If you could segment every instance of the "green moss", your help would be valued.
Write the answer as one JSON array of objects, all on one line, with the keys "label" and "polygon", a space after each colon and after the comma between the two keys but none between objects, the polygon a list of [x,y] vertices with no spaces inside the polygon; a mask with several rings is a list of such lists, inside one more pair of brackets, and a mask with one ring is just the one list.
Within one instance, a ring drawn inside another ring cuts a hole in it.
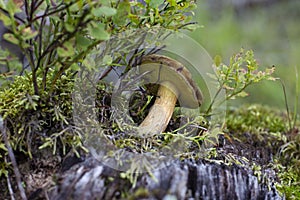
[{"label": "green moss", "polygon": [[300,199],[300,161],[299,163],[300,155],[300,136],[297,128],[291,132],[289,130],[288,122],[286,114],[282,111],[267,106],[257,105],[245,105],[238,108],[229,110],[226,117],[226,131],[229,140],[234,140],[244,144],[250,143],[253,148],[259,149],[262,147],[264,151],[270,150],[268,151],[272,153],[272,159],[265,164],[261,165],[256,164],[254,170],[257,175],[262,175],[262,169],[267,168],[273,169],[276,173],[277,180],[276,181],[276,187],[281,193],[285,195],[286,199]]},{"label": "green moss", "polygon": [[[6,128],[10,143],[15,151],[26,155],[30,158],[42,149],[48,147],[52,149],[53,154],[57,154],[58,149],[61,153],[66,153],[68,149],[72,149],[76,152],[80,146],[83,149],[82,140],[83,135],[75,129],[72,123],[72,95],[73,87],[72,74],[67,72],[62,78],[57,81],[54,91],[50,94],[45,91],[36,96],[34,93],[30,73],[24,76],[19,76],[15,77],[15,81],[11,83],[8,87],[0,91],[0,114],[4,120],[6,120],[7,127]],[[5,148],[1,148],[1,153],[0,162],[5,162],[4,159],[7,151]],[[39,86],[41,84],[42,79],[38,79]],[[2,138],[1,140],[0,146],[4,146]],[[50,78],[48,79],[48,84],[50,84]],[[47,75],[51,77],[52,73]]]},{"label": "green moss", "polygon": [[265,106],[256,104],[252,105],[245,105],[238,108],[232,109],[227,112],[226,121],[226,132],[231,133],[232,137],[235,137],[244,142],[249,141],[249,137],[253,141],[258,142],[262,142],[269,147],[281,145],[284,142],[286,142],[286,136],[284,133],[288,130],[287,118],[284,112]]},{"label": "green moss", "polygon": [[276,161],[273,165],[273,169],[277,172],[278,179],[279,179],[277,183],[276,184],[276,188],[283,194],[284,194],[287,200],[294,199],[299,199],[300,197],[300,169],[299,171],[300,164],[299,160],[295,160],[290,163],[285,165],[282,164],[282,160],[281,162]]},{"label": "green moss", "polygon": [[233,132],[248,132],[253,133],[270,132],[274,133],[279,132],[285,132],[287,129],[287,118],[283,112],[267,106],[263,105],[253,104],[255,105],[245,105],[238,108],[232,109],[228,111],[226,119],[226,124],[228,129]]},{"label": "green moss", "polygon": [[128,194],[128,199],[131,200],[138,199],[149,198],[150,194],[150,193],[147,189],[143,188],[140,188],[136,190],[133,194],[129,195]]}]

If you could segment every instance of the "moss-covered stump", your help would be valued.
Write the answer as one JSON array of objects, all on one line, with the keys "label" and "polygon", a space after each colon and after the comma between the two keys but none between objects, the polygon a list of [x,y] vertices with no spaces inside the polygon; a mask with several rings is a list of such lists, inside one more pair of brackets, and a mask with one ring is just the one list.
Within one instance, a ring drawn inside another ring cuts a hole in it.
[{"label": "moss-covered stump", "polygon": [[107,167],[91,157],[74,166],[63,174],[58,180],[57,185],[49,194],[49,198],[57,200],[64,199],[158,199],[233,199],[282,199],[272,185],[261,184],[251,170],[246,169],[235,165],[230,166],[201,160],[196,161],[190,160],[176,161],[161,168],[153,172],[153,177],[147,174],[141,174],[135,187],[126,179],[121,178],[120,172]]}]

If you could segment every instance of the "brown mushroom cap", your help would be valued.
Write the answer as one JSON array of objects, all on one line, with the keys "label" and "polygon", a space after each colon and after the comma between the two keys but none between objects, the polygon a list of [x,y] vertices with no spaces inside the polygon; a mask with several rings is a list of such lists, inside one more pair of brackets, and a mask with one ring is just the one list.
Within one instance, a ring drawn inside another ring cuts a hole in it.
[{"label": "brown mushroom cap", "polygon": [[146,72],[144,79],[149,83],[155,83],[164,85],[164,83],[171,83],[176,90],[178,90],[173,92],[178,94],[177,99],[182,107],[191,108],[198,108],[202,103],[202,98],[203,100],[202,94],[200,90],[194,81],[193,81],[191,73],[179,62],[166,56],[152,54],[154,55],[145,56],[142,60],[142,64],[139,67],[139,71],[141,74]]}]

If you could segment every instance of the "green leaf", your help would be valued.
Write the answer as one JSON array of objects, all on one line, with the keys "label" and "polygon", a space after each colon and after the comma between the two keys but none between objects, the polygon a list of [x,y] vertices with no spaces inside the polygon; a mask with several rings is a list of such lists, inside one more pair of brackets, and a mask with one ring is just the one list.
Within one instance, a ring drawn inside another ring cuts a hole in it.
[{"label": "green leaf", "polygon": [[9,33],[5,33],[3,36],[4,39],[14,44],[18,45],[19,43],[19,41],[13,34]]},{"label": "green leaf", "polygon": [[103,59],[103,63],[107,65],[108,65],[112,64],[113,60],[111,56],[107,55],[105,55]]},{"label": "green leaf", "polygon": [[22,11],[13,0],[9,0],[6,5],[6,9],[10,15],[11,16],[13,16],[17,13],[22,12]]},{"label": "green leaf", "polygon": [[149,2],[149,6],[152,8],[157,8],[164,3],[164,0],[150,0]]},{"label": "green leaf", "polygon": [[106,6],[110,5],[111,2],[112,4],[111,0],[101,0],[101,4]]},{"label": "green leaf", "polygon": [[2,12],[0,12],[0,19],[3,23],[5,27],[6,25],[6,27],[11,25],[12,24],[12,20]]},{"label": "green leaf", "polygon": [[76,44],[78,47],[83,49],[84,51],[92,42],[92,41],[86,37],[83,36],[79,34],[76,36]]},{"label": "green leaf", "polygon": [[200,28],[202,27],[198,24],[191,24],[187,25],[183,28],[190,31],[194,31],[199,28]]},{"label": "green leaf", "polygon": [[240,92],[236,95],[239,97],[245,97],[249,95],[247,92],[243,91]]},{"label": "green leaf", "polygon": [[[48,17],[55,22],[59,22],[61,20],[58,16],[52,15]],[[51,23],[53,23],[52,20]]]},{"label": "green leaf", "polygon": [[6,168],[1,168],[3,169],[0,169],[0,178],[3,174],[5,177],[8,177],[8,170],[4,169]]},{"label": "green leaf", "polygon": [[176,4],[176,0],[167,0],[168,3],[172,6],[176,6],[177,2]]},{"label": "green leaf", "polygon": [[65,29],[69,32],[73,32],[75,29],[75,28],[72,24],[68,23],[65,23],[64,25]]},{"label": "green leaf", "polygon": [[0,143],[0,149],[5,150],[3,151],[7,151],[7,149],[5,145],[6,144]]},{"label": "green leaf", "polygon": [[80,68],[80,67],[77,63],[73,63],[70,67],[70,69],[74,71],[78,71]]},{"label": "green leaf", "polygon": [[222,64],[222,59],[220,55],[216,55],[214,59],[214,62],[216,66],[220,66],[221,62]]},{"label": "green leaf", "polygon": [[22,30],[22,37],[25,41],[26,40],[30,39],[34,37],[39,33],[36,31],[34,31],[29,27],[25,28]]},{"label": "green leaf", "polygon": [[119,26],[125,25],[127,18],[128,20],[128,16],[130,13],[130,3],[127,1],[123,1],[125,2],[120,2],[118,8],[117,7],[117,11],[116,15],[113,16],[113,22],[117,25],[121,25]]},{"label": "green leaf", "polygon": [[92,14],[97,17],[101,17],[104,16],[109,17],[115,15],[117,12],[117,10],[113,8],[105,6],[99,8],[95,8],[92,10]]},{"label": "green leaf", "polygon": [[75,53],[74,49],[73,44],[72,42],[67,42],[65,43],[64,43],[62,47],[58,47],[57,50],[58,55],[61,57],[66,57],[73,56]]},{"label": "green leaf", "polygon": [[92,37],[99,40],[108,40],[110,38],[110,34],[106,31],[103,24],[100,24],[96,26],[90,26],[89,28],[89,32]]},{"label": "green leaf", "polygon": [[81,7],[80,3],[75,3],[77,4],[72,4],[69,9],[70,9],[71,12],[75,12],[80,10],[81,8],[79,7]]}]

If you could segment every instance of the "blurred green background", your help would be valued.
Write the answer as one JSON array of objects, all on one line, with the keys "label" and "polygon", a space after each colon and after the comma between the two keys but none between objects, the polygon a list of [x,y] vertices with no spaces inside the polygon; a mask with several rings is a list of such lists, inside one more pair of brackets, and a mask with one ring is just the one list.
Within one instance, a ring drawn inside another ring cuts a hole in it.
[{"label": "blurred green background", "polygon": [[[252,49],[261,67],[270,67],[274,65],[276,67],[275,76],[280,78],[286,87],[288,102],[291,110],[295,104],[296,86],[300,81],[296,79],[296,71],[300,71],[300,1],[298,0],[197,0],[198,8],[195,13],[197,22],[203,27],[189,34],[193,38],[205,48],[212,57],[219,55],[223,58],[223,62],[228,64],[230,58],[234,53],[238,53],[241,48],[247,49]],[[284,93],[280,81],[272,82],[267,81],[262,83],[254,85],[246,91],[250,93],[247,98],[235,100],[229,104],[238,105],[245,103],[259,103],[285,109]]]}]

